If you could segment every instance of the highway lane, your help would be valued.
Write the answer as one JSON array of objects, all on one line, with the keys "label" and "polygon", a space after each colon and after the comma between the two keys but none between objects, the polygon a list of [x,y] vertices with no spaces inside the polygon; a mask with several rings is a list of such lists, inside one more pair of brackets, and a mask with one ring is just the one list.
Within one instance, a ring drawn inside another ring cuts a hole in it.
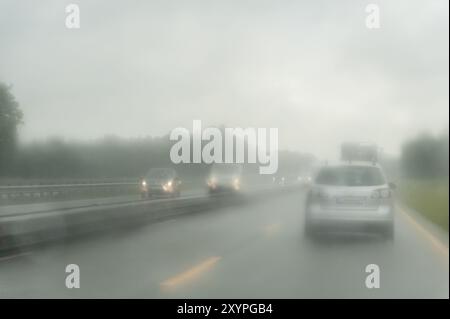
[{"label": "highway lane", "polygon": [[[303,214],[302,209],[304,195],[301,191],[249,205],[219,209],[215,211],[184,216],[162,222],[45,247],[6,258],[0,261],[0,297],[49,297],[66,298],[70,297],[203,298],[394,298],[449,298],[448,246],[439,239],[422,228],[402,212],[398,212],[396,219],[396,239],[391,243],[376,237],[359,235],[353,236],[326,237],[318,241],[305,240],[302,233]],[[379,265],[381,273],[381,288],[368,290],[365,285],[365,266],[373,263]],[[65,284],[65,266],[71,263],[78,264],[81,272],[80,289],[66,289]]]}]

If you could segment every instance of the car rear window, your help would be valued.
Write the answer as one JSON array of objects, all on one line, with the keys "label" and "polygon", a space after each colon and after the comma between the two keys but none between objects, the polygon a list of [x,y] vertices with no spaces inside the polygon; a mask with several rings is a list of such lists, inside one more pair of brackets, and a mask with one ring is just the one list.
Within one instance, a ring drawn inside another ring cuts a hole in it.
[{"label": "car rear window", "polygon": [[384,184],[385,180],[379,168],[375,167],[359,166],[345,166],[341,167],[330,167],[322,168],[318,173],[316,177],[316,183],[320,184],[338,186],[375,186]]}]

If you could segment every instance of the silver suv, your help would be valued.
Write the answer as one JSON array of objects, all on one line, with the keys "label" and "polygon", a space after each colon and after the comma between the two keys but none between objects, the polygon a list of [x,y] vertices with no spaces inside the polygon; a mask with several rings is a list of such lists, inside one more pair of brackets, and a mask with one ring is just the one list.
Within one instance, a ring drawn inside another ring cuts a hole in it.
[{"label": "silver suv", "polygon": [[305,234],[311,236],[321,232],[370,232],[374,231],[381,234],[388,239],[392,239],[394,235],[394,206],[392,192],[396,185],[387,182],[383,172],[379,165],[365,162],[354,162],[335,165],[325,166],[318,170],[306,199]]}]

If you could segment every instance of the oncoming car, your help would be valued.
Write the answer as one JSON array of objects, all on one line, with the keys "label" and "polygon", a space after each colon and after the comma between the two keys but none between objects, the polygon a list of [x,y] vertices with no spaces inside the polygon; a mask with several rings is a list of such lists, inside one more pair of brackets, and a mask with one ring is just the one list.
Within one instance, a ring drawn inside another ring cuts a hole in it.
[{"label": "oncoming car", "polygon": [[175,197],[180,196],[180,186],[181,182],[175,170],[170,168],[151,168],[142,180],[140,185],[141,197],[146,198],[150,197],[153,195],[166,195]]},{"label": "oncoming car", "polygon": [[272,183],[277,186],[285,186],[286,184],[286,178],[283,176],[274,176],[272,179]]},{"label": "oncoming car", "polygon": [[237,192],[241,190],[242,174],[242,166],[238,164],[224,164],[214,164],[211,169],[209,175],[207,179],[207,184],[210,195],[211,194],[219,192]]},{"label": "oncoming car", "polygon": [[380,234],[388,239],[392,239],[394,235],[394,205],[391,191],[396,187],[391,183],[387,183],[383,172],[379,165],[366,162],[355,162],[322,167],[317,173],[309,191],[306,202],[305,221],[305,234],[310,237],[322,232],[374,232]]}]

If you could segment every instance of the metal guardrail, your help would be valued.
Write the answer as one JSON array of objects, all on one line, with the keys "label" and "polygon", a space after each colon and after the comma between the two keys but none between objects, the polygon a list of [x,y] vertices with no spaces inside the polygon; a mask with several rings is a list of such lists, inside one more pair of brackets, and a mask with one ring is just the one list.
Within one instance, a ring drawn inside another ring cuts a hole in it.
[{"label": "metal guardrail", "polygon": [[125,194],[138,191],[139,182],[119,182],[97,183],[62,184],[34,185],[28,185],[0,186],[0,201],[4,202],[25,201],[30,201],[42,199],[67,198],[71,197],[73,198],[80,197],[105,196],[109,195],[111,196]]},{"label": "metal guardrail", "polygon": [[[139,179],[135,181],[129,180],[128,181],[110,182],[77,181],[76,183],[58,183],[19,185],[0,185],[0,204],[29,203],[43,201],[49,201],[69,199],[76,199],[119,196],[124,195],[139,194]],[[195,184],[193,180],[183,180],[182,187]]]},{"label": "metal guardrail", "polygon": [[59,240],[63,238],[82,234],[93,233],[112,228],[141,225],[147,222],[152,222],[184,214],[201,212],[234,205],[242,205],[256,199],[264,200],[274,195],[295,189],[290,187],[279,187],[275,188],[264,188],[245,194],[223,194],[211,196],[196,196],[180,198],[136,201],[87,207],[79,207],[28,214],[0,217],[0,251],[4,252],[45,242]]}]

